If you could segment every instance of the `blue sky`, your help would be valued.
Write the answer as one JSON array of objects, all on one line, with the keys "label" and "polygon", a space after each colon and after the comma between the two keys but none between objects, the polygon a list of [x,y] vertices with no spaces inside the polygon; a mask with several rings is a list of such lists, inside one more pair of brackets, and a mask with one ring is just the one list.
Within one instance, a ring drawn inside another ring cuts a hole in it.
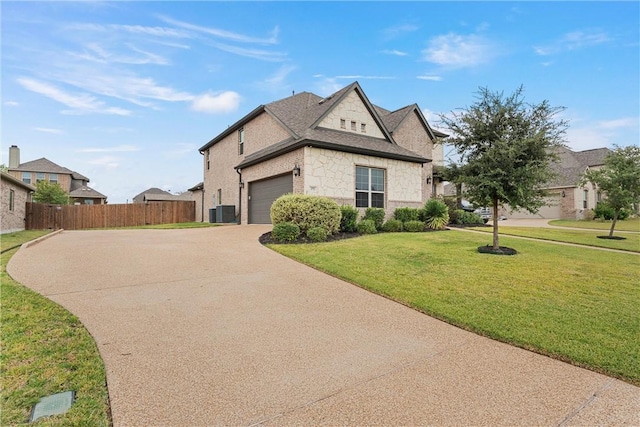
[{"label": "blue sky", "polygon": [[509,93],[524,84],[526,101],[537,103],[548,99],[551,105],[567,107],[561,117],[571,121],[566,144],[575,150],[617,145],[639,144],[640,15],[639,2],[107,2],[0,2],[1,6],[1,163],[8,163],[8,146],[19,145],[22,163],[43,157],[91,178],[90,186],[108,196],[109,203],[123,203],[150,186],[181,192],[203,180],[202,157],[196,150],[255,107],[305,90],[324,96],[358,80],[372,103],[393,110],[416,102],[435,128],[438,114],[472,105],[478,87]]}]

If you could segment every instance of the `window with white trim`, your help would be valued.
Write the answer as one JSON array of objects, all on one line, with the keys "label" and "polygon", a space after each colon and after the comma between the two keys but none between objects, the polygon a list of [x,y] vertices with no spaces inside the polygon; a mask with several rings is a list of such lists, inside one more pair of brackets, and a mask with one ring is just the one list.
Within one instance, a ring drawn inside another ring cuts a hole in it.
[{"label": "window with white trim", "polygon": [[22,180],[24,183],[31,184],[31,173],[29,172],[22,172]]},{"label": "window with white trim", "polygon": [[365,208],[369,207],[380,208],[384,208],[385,171],[382,169],[356,166],[356,207]]},{"label": "window with white trim", "polygon": [[50,173],[49,176],[49,182],[52,183],[58,183],[58,174],[56,173]]},{"label": "window with white trim", "polygon": [[584,190],[583,191],[583,209],[587,209],[588,207],[588,190],[586,189]]},{"label": "window with white trim", "polygon": [[244,152],[244,139],[245,141],[244,127],[241,127],[238,131],[238,150],[240,155],[242,155]]},{"label": "window with white trim", "polygon": [[40,172],[36,173],[36,183],[39,182],[40,182],[45,180],[45,173],[41,173]]}]

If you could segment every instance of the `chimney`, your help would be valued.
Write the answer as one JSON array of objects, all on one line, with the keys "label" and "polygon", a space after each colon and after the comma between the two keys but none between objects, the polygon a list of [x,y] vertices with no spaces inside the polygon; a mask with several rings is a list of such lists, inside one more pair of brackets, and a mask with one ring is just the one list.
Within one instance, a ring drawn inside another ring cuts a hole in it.
[{"label": "chimney", "polygon": [[19,167],[20,163],[20,150],[17,145],[12,145],[9,149],[9,163],[8,168],[10,169],[14,169]]}]

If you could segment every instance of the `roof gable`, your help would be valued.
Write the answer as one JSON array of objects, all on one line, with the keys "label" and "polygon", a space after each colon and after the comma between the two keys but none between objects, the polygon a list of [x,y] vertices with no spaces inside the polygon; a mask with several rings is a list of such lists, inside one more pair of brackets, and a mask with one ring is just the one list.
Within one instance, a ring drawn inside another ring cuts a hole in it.
[{"label": "roof gable", "polygon": [[551,187],[571,187],[577,185],[587,168],[604,165],[604,160],[611,150],[607,148],[600,148],[575,152],[565,147],[557,148],[559,160],[552,164],[552,169],[557,176],[548,184]]},{"label": "roof gable", "polygon": [[88,178],[80,174],[65,167],[63,167],[45,158],[41,158],[39,159],[23,163],[21,163],[17,168],[9,169],[13,171],[35,172],[64,174],[71,175],[72,179],[86,181],[90,181]]},{"label": "roof gable", "polygon": [[108,197],[101,193],[85,185],[84,185],[70,192],[68,196],[75,198],[96,198],[105,199]]}]

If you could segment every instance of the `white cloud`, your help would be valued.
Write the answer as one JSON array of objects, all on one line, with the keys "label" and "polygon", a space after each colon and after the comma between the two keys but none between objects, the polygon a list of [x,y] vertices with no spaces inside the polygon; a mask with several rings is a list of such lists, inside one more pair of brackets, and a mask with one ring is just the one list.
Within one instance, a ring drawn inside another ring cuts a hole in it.
[{"label": "white cloud", "polygon": [[22,77],[17,79],[18,83],[26,89],[45,96],[65,105],[72,109],[63,111],[65,114],[74,114],[95,113],[121,115],[129,115],[131,112],[127,110],[115,107],[105,107],[104,103],[93,96],[85,93],[81,94],[70,94],[52,85],[32,79]]},{"label": "white cloud", "polygon": [[609,129],[632,128],[638,128],[639,123],[639,119],[636,117],[626,117],[628,118],[623,118],[606,121],[597,122],[599,126],[604,129]]},{"label": "white cloud", "polygon": [[217,94],[209,93],[198,96],[192,101],[191,109],[195,111],[210,113],[228,113],[237,110],[240,100],[240,95],[233,91],[227,91]]},{"label": "white cloud", "polygon": [[433,75],[419,75],[421,76],[416,76],[418,79],[430,81],[441,81],[442,79],[442,77],[441,76]]},{"label": "white cloud", "polygon": [[638,133],[639,119],[628,117],[624,118],[593,122],[577,119],[573,122],[577,123],[567,128],[566,137],[569,146],[573,149],[578,151],[603,147],[610,147],[615,144],[623,146],[632,141],[638,141]]},{"label": "white cloud", "polygon": [[387,39],[393,39],[401,36],[405,34],[411,33],[416,31],[420,28],[416,25],[412,24],[402,24],[386,28],[381,31],[384,38]]},{"label": "white cloud", "polygon": [[188,32],[172,28],[155,26],[151,27],[139,25],[125,25],[113,24],[105,25],[86,23],[76,23],[65,26],[65,30],[74,30],[100,32],[107,32],[111,33],[116,32],[126,32],[134,34],[138,34],[168,38],[191,38],[191,36]]},{"label": "white cloud", "polygon": [[87,163],[99,166],[109,170],[117,169],[120,165],[120,159],[114,156],[104,156],[99,158],[88,160]]},{"label": "white cloud", "polygon": [[335,79],[361,80],[367,80],[365,79],[376,80],[391,80],[396,79],[396,77],[390,76],[380,76],[358,75],[338,75],[340,76],[335,76]]},{"label": "white cloud", "polygon": [[593,30],[581,31],[579,30],[567,33],[557,40],[547,45],[533,47],[535,53],[543,56],[561,53],[562,52],[569,51],[602,44],[612,40],[608,34],[599,30]]},{"label": "white cloud", "polygon": [[389,55],[400,56],[408,56],[409,54],[405,52],[394,49],[390,50],[385,50],[381,51],[381,53]]},{"label": "white cloud", "polygon": [[33,129],[40,132],[55,134],[62,134],[65,132],[60,129],[50,128],[48,128],[37,127]]},{"label": "white cloud", "polygon": [[[159,55],[141,49],[130,43],[125,44],[130,52],[120,53],[111,53],[97,43],[89,43],[84,47],[91,52],[81,53],[76,53],[70,52],[70,55],[83,59],[100,63],[108,64],[117,63],[136,65],[154,64],[157,65],[165,65],[169,64],[169,60]],[[130,55],[132,51],[136,55]]]},{"label": "white cloud", "polygon": [[318,75],[313,76],[322,79],[317,83],[315,84],[316,92],[321,96],[327,96],[341,89],[343,85],[337,82],[335,78],[326,77],[321,74],[316,74]]},{"label": "white cloud", "polygon": [[220,50],[242,56],[270,62],[281,62],[287,60],[287,54],[283,52],[271,51],[262,49],[248,48],[244,48],[216,42],[209,42],[211,45]]},{"label": "white cloud", "polygon": [[467,35],[462,35],[454,33],[449,34],[437,36],[429,40],[428,47],[422,51],[424,60],[443,66],[455,68],[473,67],[489,61],[497,54],[497,47],[488,39],[482,36],[473,34]]},{"label": "white cloud", "polygon": [[16,101],[9,100],[2,103],[6,106],[17,106],[20,104]]},{"label": "white cloud", "polygon": [[276,44],[278,41],[279,28],[277,26],[273,29],[268,37],[264,38],[258,38],[228,31],[220,29],[200,26],[168,17],[164,16],[159,16],[160,19],[169,24],[189,30],[199,32],[232,41],[245,43],[268,44]]},{"label": "white cloud", "polygon": [[133,152],[140,151],[140,148],[132,145],[122,145],[113,147],[93,148],[87,148],[75,150],[78,152],[83,153],[96,153],[100,152],[104,153],[115,152]]}]

